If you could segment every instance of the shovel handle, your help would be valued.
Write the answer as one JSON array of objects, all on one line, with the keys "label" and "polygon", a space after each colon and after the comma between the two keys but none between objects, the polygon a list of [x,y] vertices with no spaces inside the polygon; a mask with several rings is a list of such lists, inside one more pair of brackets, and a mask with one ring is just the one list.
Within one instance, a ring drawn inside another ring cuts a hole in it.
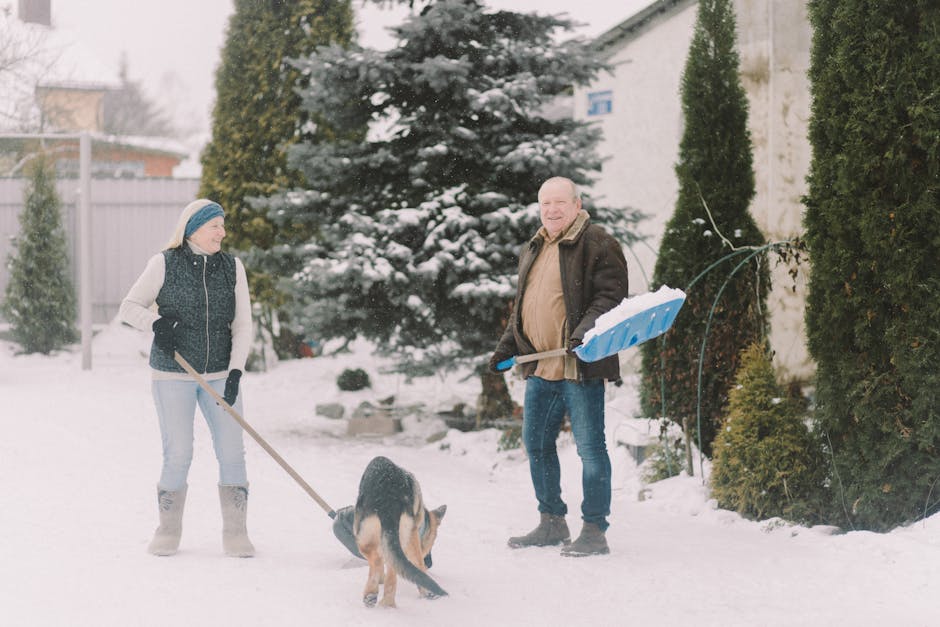
[{"label": "shovel handle", "polygon": [[510,369],[515,365],[549,358],[565,356],[569,351],[564,348],[560,348],[547,351],[519,356],[514,356],[500,362],[496,365],[496,369],[501,372]]},{"label": "shovel handle", "polygon": [[218,394],[208,383],[179,353],[175,351],[174,359],[183,369],[193,377],[196,381],[226,412],[230,414],[243,429],[305,490],[327,513],[331,519],[336,517],[336,513],[312,488],[245,420],[241,415]]}]

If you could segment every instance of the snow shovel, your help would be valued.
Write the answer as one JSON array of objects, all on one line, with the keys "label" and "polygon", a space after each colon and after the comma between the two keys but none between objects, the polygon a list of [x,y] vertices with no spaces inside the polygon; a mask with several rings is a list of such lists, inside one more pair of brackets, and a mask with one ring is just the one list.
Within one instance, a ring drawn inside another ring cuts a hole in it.
[{"label": "snow shovel", "polygon": [[[686,296],[682,290],[662,286],[659,290],[625,299],[615,308],[598,317],[594,326],[586,333],[582,344],[576,347],[573,352],[584,362],[594,362],[632,347],[663,334],[670,328],[685,300]],[[496,367],[499,372],[511,369],[514,365],[548,358],[564,356],[569,351],[563,348],[531,354],[511,357],[498,363]]]},{"label": "snow shovel", "polygon": [[233,417],[238,424],[281,466],[334,521],[333,526],[334,535],[354,556],[362,558],[357,546],[353,529],[352,507],[345,507],[338,511],[332,509],[312,488],[245,420],[242,416],[219,395],[208,383],[179,353],[175,351],[174,356],[177,363],[196,380],[199,385],[229,414]]}]

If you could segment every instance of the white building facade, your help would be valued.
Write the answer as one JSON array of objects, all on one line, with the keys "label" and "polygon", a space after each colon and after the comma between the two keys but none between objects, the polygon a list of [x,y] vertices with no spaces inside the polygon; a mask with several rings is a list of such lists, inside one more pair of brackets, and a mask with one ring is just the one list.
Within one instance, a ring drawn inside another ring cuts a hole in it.
[{"label": "white building facade", "polygon": [[[608,206],[630,206],[650,216],[639,228],[649,239],[629,253],[631,294],[648,291],[663,230],[673,212],[679,189],[674,169],[683,128],[680,86],[697,13],[697,0],[657,0],[597,38],[596,45],[614,68],[574,94],[573,117],[600,125],[604,137],[598,151],[606,160],[591,195]],[[749,125],[753,147],[756,193],[750,211],[769,242],[786,240],[802,232],[802,203],[811,156],[808,134],[810,99],[808,76],[811,34],[804,0],[735,0],[742,83],[749,100]],[[804,261],[795,280],[789,274],[790,265],[776,264],[778,257],[771,255],[773,286],[768,302],[771,319],[771,342],[779,375],[786,380],[808,381],[815,369],[808,353],[803,319],[808,266]]]}]

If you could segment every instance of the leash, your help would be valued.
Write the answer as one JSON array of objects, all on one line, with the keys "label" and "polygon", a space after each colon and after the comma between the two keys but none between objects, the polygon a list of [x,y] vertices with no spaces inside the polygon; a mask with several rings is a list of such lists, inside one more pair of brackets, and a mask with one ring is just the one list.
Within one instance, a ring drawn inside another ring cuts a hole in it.
[{"label": "leash", "polygon": [[[334,534],[337,538],[354,556],[361,557],[354,534],[352,516],[338,516],[336,511],[327,504],[313,489],[276,451],[234,408],[225,401],[191,365],[178,352],[174,352],[174,359],[251,437],[269,454],[334,521],[332,526]],[[348,506],[345,510],[352,510]]]}]

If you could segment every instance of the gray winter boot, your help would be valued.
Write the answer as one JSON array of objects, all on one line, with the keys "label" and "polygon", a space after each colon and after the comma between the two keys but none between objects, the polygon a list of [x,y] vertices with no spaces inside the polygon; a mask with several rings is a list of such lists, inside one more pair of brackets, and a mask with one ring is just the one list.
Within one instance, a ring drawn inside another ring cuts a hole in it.
[{"label": "gray winter boot", "polygon": [[569,557],[578,557],[608,554],[610,551],[606,539],[605,532],[600,529],[598,525],[585,522],[578,538],[572,543],[562,548],[561,555]]},{"label": "gray winter boot", "polygon": [[247,535],[246,523],[248,486],[237,486],[219,485],[219,491],[223,524],[223,548],[226,555],[234,557],[254,557],[254,548]]},{"label": "gray winter boot", "polygon": [[158,487],[158,506],[160,523],[148,548],[149,553],[160,556],[170,556],[177,552],[181,536],[181,523],[187,490],[187,485],[177,491],[164,490]]},{"label": "gray winter boot", "polygon": [[509,548],[521,548],[533,546],[551,546],[565,543],[570,540],[570,533],[564,516],[558,516],[545,513],[541,513],[540,523],[534,530],[525,535],[509,538],[508,543]]}]

